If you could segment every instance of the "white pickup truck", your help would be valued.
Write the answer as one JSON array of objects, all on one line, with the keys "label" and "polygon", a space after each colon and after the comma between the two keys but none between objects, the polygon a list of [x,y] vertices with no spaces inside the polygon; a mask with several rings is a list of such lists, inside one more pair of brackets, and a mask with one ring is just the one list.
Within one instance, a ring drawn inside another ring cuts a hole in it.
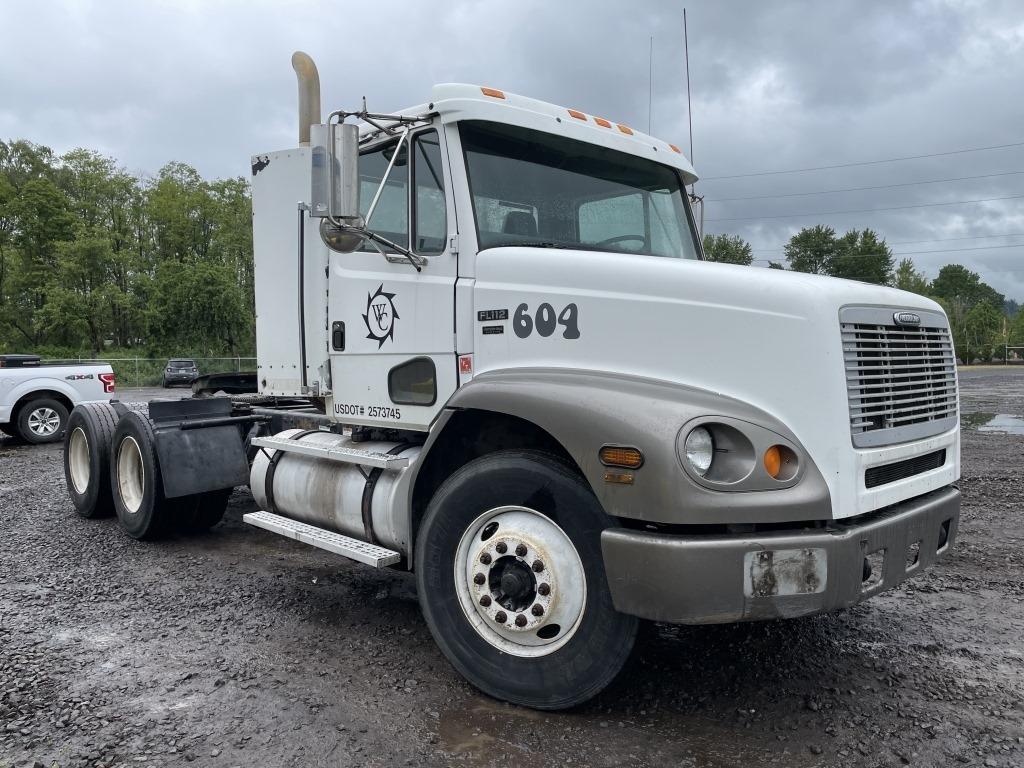
[{"label": "white pickup truck", "polygon": [[0,431],[31,443],[42,443],[58,441],[62,438],[70,411],[79,404],[109,401],[115,392],[115,376],[110,366],[102,364],[42,365],[39,357],[30,355],[0,355]]}]

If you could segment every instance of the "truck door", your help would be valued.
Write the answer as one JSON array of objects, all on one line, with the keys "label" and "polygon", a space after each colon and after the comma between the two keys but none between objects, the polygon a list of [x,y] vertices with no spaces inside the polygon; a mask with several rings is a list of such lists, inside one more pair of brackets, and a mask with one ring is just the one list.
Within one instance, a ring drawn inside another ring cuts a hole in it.
[{"label": "truck door", "polygon": [[[399,253],[382,254],[369,242],[351,254],[330,253],[328,313],[333,402],[328,403],[337,419],[348,423],[425,431],[457,386],[454,328],[454,286],[457,275],[457,256],[449,240],[456,230],[443,135],[432,127],[413,134],[401,145],[367,228],[408,249],[423,260],[420,272]],[[360,211],[365,217],[399,143],[398,139],[369,147],[360,156]]]}]

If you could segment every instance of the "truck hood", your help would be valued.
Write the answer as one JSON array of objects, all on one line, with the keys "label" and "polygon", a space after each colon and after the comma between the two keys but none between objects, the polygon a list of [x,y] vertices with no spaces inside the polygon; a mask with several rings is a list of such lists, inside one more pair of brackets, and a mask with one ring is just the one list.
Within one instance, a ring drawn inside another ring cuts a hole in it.
[{"label": "truck hood", "polygon": [[[509,247],[486,250],[477,255],[475,310],[508,309],[510,321],[503,334],[482,334],[482,322],[475,323],[474,353],[476,372],[521,366],[564,367],[646,377],[694,387],[742,400],[781,419],[810,453],[838,499],[840,459],[853,453],[839,318],[840,307],[855,305],[942,312],[937,303],[912,293],[851,281],[786,271],[668,258],[583,251]],[[579,338],[566,338],[561,324],[546,338],[538,332],[536,317],[542,304],[549,304],[559,317],[571,303],[577,307]],[[530,315],[534,330],[524,338],[516,333],[516,313]]]}]

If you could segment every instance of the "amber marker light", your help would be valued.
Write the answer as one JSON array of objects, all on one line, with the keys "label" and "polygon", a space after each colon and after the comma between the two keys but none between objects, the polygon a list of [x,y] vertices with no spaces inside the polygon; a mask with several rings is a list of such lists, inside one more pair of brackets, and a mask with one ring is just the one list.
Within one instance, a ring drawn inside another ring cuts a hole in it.
[{"label": "amber marker light", "polygon": [[586,121],[588,117],[583,113],[577,110],[571,109],[567,109],[569,115],[574,118],[579,120]]},{"label": "amber marker light", "polygon": [[677,146],[673,144],[669,144],[669,146],[673,152],[680,154],[681,154],[681,150]]},{"label": "amber marker light", "polygon": [[627,126],[620,124],[616,124],[619,131],[627,135],[633,135],[633,130]]},{"label": "amber marker light", "polygon": [[612,446],[603,446],[598,454],[601,461],[605,466],[632,469],[637,469],[641,467],[644,461],[643,456],[640,450],[634,447]]},{"label": "amber marker light", "polygon": [[782,468],[782,454],[779,446],[775,445],[766,450],[763,461],[765,469],[772,478],[778,479]]},{"label": "amber marker light", "polygon": [[492,88],[486,87],[481,87],[481,91],[483,95],[495,98],[502,99],[506,98],[505,94],[500,90]]},{"label": "amber marker light", "polygon": [[611,122],[603,118],[595,117],[594,118],[595,123],[602,127],[607,128],[611,128],[612,126]]}]

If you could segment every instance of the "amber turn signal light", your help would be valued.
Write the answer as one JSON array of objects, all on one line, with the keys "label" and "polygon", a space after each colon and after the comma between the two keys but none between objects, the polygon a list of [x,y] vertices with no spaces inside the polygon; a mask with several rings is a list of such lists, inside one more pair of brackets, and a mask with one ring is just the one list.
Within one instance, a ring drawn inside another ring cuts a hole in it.
[{"label": "amber turn signal light", "polygon": [[619,467],[631,469],[639,469],[643,464],[643,456],[640,450],[632,447],[614,446],[603,446],[598,454],[601,461],[605,466],[614,467]]},{"label": "amber turn signal light", "polygon": [[767,449],[764,455],[763,461],[765,469],[770,476],[775,479],[779,479],[782,469],[783,459],[781,446],[774,445]]},{"label": "amber turn signal light", "polygon": [[492,88],[486,87],[481,87],[481,91],[483,95],[495,98],[502,99],[506,98],[504,93],[500,90]]}]

